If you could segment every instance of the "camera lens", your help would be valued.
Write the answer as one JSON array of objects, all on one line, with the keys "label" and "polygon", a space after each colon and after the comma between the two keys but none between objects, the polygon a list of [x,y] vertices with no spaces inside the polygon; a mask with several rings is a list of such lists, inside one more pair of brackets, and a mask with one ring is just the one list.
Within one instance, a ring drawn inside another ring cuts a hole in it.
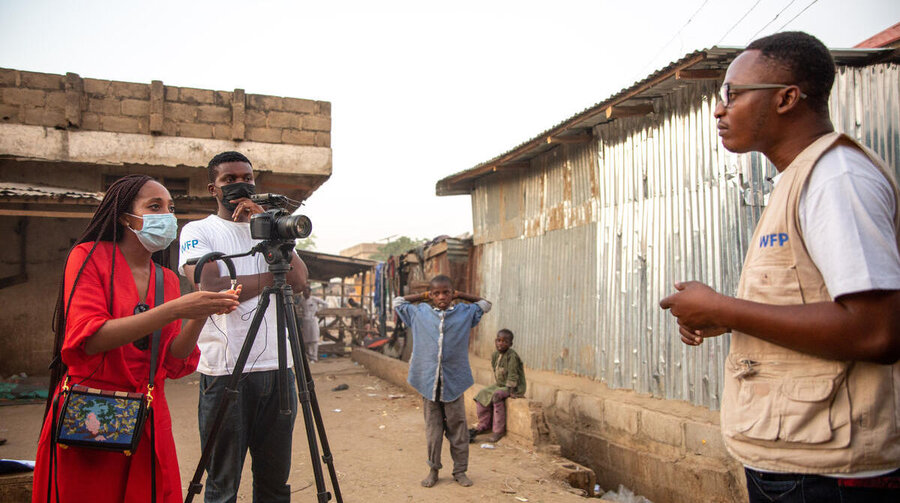
[{"label": "camera lens", "polygon": [[291,215],[276,218],[277,234],[283,238],[305,238],[309,236],[311,232],[312,226],[311,220],[306,215]]}]

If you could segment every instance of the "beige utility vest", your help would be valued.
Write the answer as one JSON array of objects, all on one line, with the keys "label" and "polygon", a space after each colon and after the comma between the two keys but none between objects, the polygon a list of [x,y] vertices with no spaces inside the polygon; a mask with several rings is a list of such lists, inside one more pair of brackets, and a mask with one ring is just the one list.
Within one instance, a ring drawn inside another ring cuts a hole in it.
[{"label": "beige utility vest", "polygon": [[[900,363],[889,365],[824,359],[799,352],[735,331],[725,366],[724,394],[721,410],[721,426],[726,446],[733,456],[746,465],[765,470],[801,473],[848,473],[900,467]],[[900,191],[885,164],[875,154],[845,135],[830,132],[808,147],[783,171],[755,230],[744,264],[738,290],[738,298],[774,305],[792,305],[832,301],[822,276],[807,251],[800,228],[799,205],[801,191],[821,155],[840,142],[862,149],[890,182],[897,202],[894,223],[900,250]]]}]

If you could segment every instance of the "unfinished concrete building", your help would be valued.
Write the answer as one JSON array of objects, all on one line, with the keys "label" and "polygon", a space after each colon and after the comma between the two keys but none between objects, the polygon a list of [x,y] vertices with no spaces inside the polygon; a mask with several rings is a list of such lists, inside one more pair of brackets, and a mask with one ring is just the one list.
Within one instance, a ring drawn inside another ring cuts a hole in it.
[{"label": "unfinished concrete building", "polygon": [[[170,86],[158,81],[146,84],[82,78],[76,74],[56,75],[0,68],[0,233],[9,241],[0,253],[0,301],[5,307],[0,322],[0,376],[20,372],[46,374],[52,348],[51,317],[67,251],[83,231],[104,190],[117,178],[134,172],[154,176],[170,190],[176,203],[179,226],[191,219],[203,218],[215,211],[215,204],[207,191],[207,162],[218,152],[238,149],[253,161],[259,192],[276,192],[303,201],[330,177],[332,167],[331,136],[331,107],[330,102],[250,94],[241,89],[221,91]],[[177,253],[177,242],[169,250]]]}]

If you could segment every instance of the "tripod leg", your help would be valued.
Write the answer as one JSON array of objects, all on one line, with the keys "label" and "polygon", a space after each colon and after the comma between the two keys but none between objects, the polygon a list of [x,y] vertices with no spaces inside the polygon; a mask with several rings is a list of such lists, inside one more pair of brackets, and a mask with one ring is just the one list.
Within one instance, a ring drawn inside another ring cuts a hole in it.
[{"label": "tripod leg", "polygon": [[319,455],[318,443],[316,437],[316,432],[313,428],[313,416],[310,403],[310,394],[308,390],[311,383],[307,378],[308,372],[306,368],[307,362],[298,358],[297,349],[294,343],[296,336],[296,325],[295,318],[291,316],[288,323],[294,366],[294,374],[296,381],[299,401],[303,416],[312,466],[317,489],[317,498],[320,503],[325,503],[331,499],[331,495],[325,486],[324,478],[321,465],[318,461]]},{"label": "tripod leg", "polygon": [[269,303],[270,288],[266,287],[262,292],[257,310],[254,316],[232,373],[226,386],[225,392],[217,409],[216,414],[205,443],[200,460],[188,488],[184,503],[191,503],[195,494],[199,494],[202,489],[201,481],[204,472],[208,466],[217,435],[229,406],[238,395],[238,386],[245,365]]},{"label": "tripod leg", "polygon": [[[278,361],[277,386],[279,398],[279,402],[280,414],[290,416],[292,412],[289,394],[286,352],[285,312],[284,307],[284,292],[280,289],[275,291],[276,298],[277,342]],[[291,314],[293,317],[293,310]]]},{"label": "tripod leg", "polygon": [[[298,388],[300,390],[300,373],[302,372],[306,385],[303,389],[307,392],[307,396],[322,448],[322,459],[328,467],[330,478],[337,503],[343,503],[342,497],[336,471],[334,467],[333,456],[331,452],[316,395],[314,383],[308,363],[305,345],[298,336],[298,330],[295,316],[288,316],[286,321],[293,359]],[[285,297],[287,312],[293,313],[294,296],[289,293]],[[319,466],[316,459],[318,452],[311,462],[315,466]],[[319,502],[328,500],[321,500],[321,492]],[[307,425],[308,436],[310,431]],[[303,420],[307,421],[306,415]]]}]

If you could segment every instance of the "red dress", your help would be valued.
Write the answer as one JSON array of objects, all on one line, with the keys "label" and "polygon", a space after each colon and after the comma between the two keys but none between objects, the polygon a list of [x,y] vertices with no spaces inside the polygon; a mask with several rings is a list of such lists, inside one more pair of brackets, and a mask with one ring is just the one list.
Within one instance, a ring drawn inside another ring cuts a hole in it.
[{"label": "red dress", "polygon": [[[145,393],[149,372],[150,350],[142,351],[130,344],[94,355],[88,355],[84,350],[85,341],[100,329],[107,320],[134,315],[134,308],[140,301],[132,274],[124,256],[111,242],[100,242],[84,268],[69,309],[66,332],[62,350],[62,361],[67,365],[70,385],[79,383],[99,389]],[[151,501],[150,442],[150,423],[144,427],[141,440],[132,456],[127,457],[122,453],[75,447],[64,449],[57,447],[56,479],[54,491],[59,490],[59,502],[120,502]],[[159,364],[156,372],[153,404],[155,432],[157,502],[182,502],[182,492],[171,421],[164,391],[165,378],[178,378],[192,373],[196,368],[200,353],[198,347],[185,359],[174,358],[169,353],[170,344],[180,331],[181,321],[177,320],[162,328]],[[49,475],[50,424],[49,415],[43,425],[36,458],[33,493],[33,503],[46,501]],[[75,247],[68,257],[65,274],[65,301],[69,298],[73,282],[93,243],[85,243]],[[180,297],[179,279],[172,271],[163,268],[165,276],[165,301]],[[155,268],[151,268],[149,289],[145,303],[153,308],[155,297]],[[114,250],[116,254],[112,313],[109,309],[111,263]]]}]

